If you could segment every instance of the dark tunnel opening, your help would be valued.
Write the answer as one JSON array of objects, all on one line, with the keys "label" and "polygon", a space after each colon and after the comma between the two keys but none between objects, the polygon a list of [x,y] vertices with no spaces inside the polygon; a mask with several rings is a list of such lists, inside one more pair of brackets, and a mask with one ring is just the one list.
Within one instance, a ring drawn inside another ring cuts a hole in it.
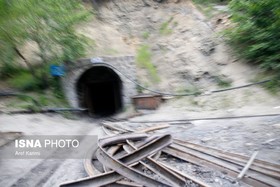
[{"label": "dark tunnel opening", "polygon": [[77,83],[77,90],[79,101],[80,106],[88,109],[89,113],[95,117],[103,117],[115,114],[122,109],[122,83],[119,77],[112,69],[102,66],[96,66],[98,67],[93,67],[85,72],[80,78]]}]

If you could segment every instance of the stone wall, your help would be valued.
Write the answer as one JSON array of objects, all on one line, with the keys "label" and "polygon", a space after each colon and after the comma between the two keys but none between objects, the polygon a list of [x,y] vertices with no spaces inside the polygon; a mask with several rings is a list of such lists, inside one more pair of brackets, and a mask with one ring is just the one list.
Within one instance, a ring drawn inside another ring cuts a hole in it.
[{"label": "stone wall", "polygon": [[131,105],[131,97],[137,94],[136,85],[128,79],[136,80],[136,72],[135,61],[133,56],[124,56],[120,57],[97,57],[86,59],[82,59],[78,60],[75,64],[65,64],[65,71],[66,71],[65,75],[62,79],[63,88],[70,105],[73,107],[80,107],[78,99],[77,86],[78,81],[81,76],[87,70],[97,66],[101,66],[109,68],[113,70],[120,78],[122,82],[122,97],[123,103],[125,107]]}]

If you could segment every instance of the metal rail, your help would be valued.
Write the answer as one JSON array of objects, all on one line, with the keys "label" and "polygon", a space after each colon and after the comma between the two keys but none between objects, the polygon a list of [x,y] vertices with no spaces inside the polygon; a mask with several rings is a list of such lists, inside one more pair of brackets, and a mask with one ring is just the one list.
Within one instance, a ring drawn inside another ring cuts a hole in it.
[{"label": "metal rail", "polygon": [[[230,176],[234,178],[236,178],[237,177],[240,170],[239,169],[236,165],[232,165],[224,162],[220,160],[216,160],[208,159],[203,156],[199,155],[189,154],[190,153],[184,151],[180,146],[180,148],[176,147],[172,147],[174,148],[167,148],[162,151],[167,154],[168,154],[186,161],[194,164],[197,165],[204,167],[206,166],[220,171],[226,173]],[[270,177],[264,175],[260,175],[256,173],[251,172],[250,176],[248,176],[242,179],[242,182],[246,183],[252,186],[264,187],[273,186],[277,186],[278,183],[279,185],[279,181]]]},{"label": "metal rail", "polygon": [[[225,160],[229,162],[234,163],[242,167],[245,165],[250,158],[246,156],[233,153],[227,152],[213,148],[204,146],[201,146],[201,145],[183,141],[182,140],[174,139],[174,143],[185,147],[194,150],[198,151],[202,153],[210,155],[220,159]],[[264,174],[267,175],[280,179],[280,165],[270,163],[262,160],[256,159],[255,158],[254,162],[250,168],[251,169]]]},{"label": "metal rail", "polygon": [[114,170],[118,173],[128,178],[129,179],[134,181],[140,184],[147,186],[155,187],[162,186],[170,186],[168,185],[163,183],[155,180],[143,174],[136,170],[131,168],[111,157],[105,151],[100,148],[97,151],[97,157],[100,162],[108,167],[109,167]]},{"label": "metal rail", "polygon": [[[62,184],[62,186],[101,186],[105,185],[110,186],[172,186],[178,187],[187,185],[187,179],[203,187],[208,187],[209,185],[193,177],[179,171],[164,163],[154,159],[155,155],[160,151],[186,161],[190,163],[204,167],[209,167],[224,172],[229,176],[236,179],[242,168],[248,162],[249,158],[245,156],[226,152],[216,149],[176,139],[172,142],[170,135],[159,135],[148,136],[147,134],[139,133],[137,134],[118,134],[114,136],[110,136],[99,141],[99,146],[95,155],[100,162],[106,167],[105,173],[96,175],[97,171],[91,170],[87,171],[91,177],[86,178]],[[267,162],[261,160],[255,159],[250,167],[240,181],[235,181],[242,184],[246,183],[252,186],[264,187],[273,186],[277,186],[279,183],[280,166]],[[110,126],[102,127],[108,135],[119,133],[125,133],[126,129],[121,127],[109,127],[114,124],[107,124]],[[165,182],[156,180],[142,173],[143,166],[164,179]],[[93,167],[91,162],[87,162],[86,167]],[[127,178],[134,182],[128,182],[120,179]],[[114,170],[110,172],[107,168]],[[148,130],[155,128],[147,128]],[[146,130],[142,131],[140,132],[146,132]]]},{"label": "metal rail", "polygon": [[[96,154],[97,158],[105,165],[115,170],[115,171],[105,173],[97,176],[84,178],[74,181],[67,182],[60,185],[61,186],[100,186],[110,184],[115,182],[123,178],[124,176],[137,182],[149,186],[170,186],[168,185],[150,178],[144,175],[136,170],[131,168],[131,166],[125,166],[133,164],[137,166],[139,160],[148,156],[155,153],[165,147],[172,143],[170,135],[166,135],[159,137],[138,149],[138,150],[130,154],[126,155],[118,160],[115,159],[108,155],[104,149],[105,146],[110,145],[114,143],[121,143],[125,141],[130,137],[130,139],[136,139],[143,138],[143,136],[137,135],[131,136],[133,135],[126,135],[119,137],[110,137],[99,141],[99,147]],[[118,174],[121,173],[122,175]]]},{"label": "metal rail", "polygon": [[[194,156],[198,158],[200,158],[200,160],[205,160],[208,162],[210,162],[225,168],[227,168],[233,171],[238,175],[240,171],[240,167],[237,165],[233,163],[213,157],[213,156],[202,153],[185,148],[185,147],[174,144],[170,146],[170,147],[174,149],[179,150],[188,154],[189,155]],[[251,170],[249,171],[248,171],[246,175],[253,180],[262,182],[263,183],[268,185],[277,186],[278,183],[279,185],[279,181],[278,180],[273,178],[266,175],[263,175],[258,172],[256,172]],[[242,165],[241,169],[243,167]]]},{"label": "metal rail", "polygon": [[[145,159],[143,160],[145,161],[140,161],[140,163],[151,170],[155,173],[162,177],[172,184],[172,186],[177,187],[185,186],[186,184],[186,180],[183,178],[179,176],[175,173],[169,170],[164,167],[163,167],[155,160],[151,157],[150,156]],[[137,150],[137,149],[133,144],[132,142],[128,141],[127,140],[128,145],[133,149],[131,151]],[[128,149],[128,153],[130,152]]]},{"label": "metal rail", "polygon": [[[153,161],[149,163],[147,160],[152,157],[151,156],[144,160],[148,163],[148,164],[145,163],[140,161],[141,164],[155,173],[156,173],[161,176],[168,181],[174,186],[186,186],[182,184],[187,181],[185,180],[182,180],[182,177],[185,179],[193,181],[193,182],[198,184],[203,187],[210,187],[207,184],[202,182],[195,178],[169,167],[165,165],[164,164],[154,160],[154,163]],[[123,149],[127,151],[128,152],[132,151],[145,144],[145,143],[151,141],[148,139],[153,139],[157,136],[150,136],[150,137],[141,142],[138,143],[134,145],[132,143],[130,140],[127,140],[128,145],[123,145]],[[159,169],[155,167],[163,168],[162,169],[163,171],[165,167],[166,170],[168,170],[163,172],[170,172],[171,175],[171,173],[176,176],[170,176],[167,174],[163,175],[158,173],[162,173],[157,171],[155,171]],[[111,131],[104,128],[106,130],[105,132],[110,135],[113,134]],[[156,164],[156,166],[152,167],[152,164]],[[147,130],[152,129],[148,127]],[[154,128],[157,129],[157,126]],[[127,146],[130,145],[131,145],[131,147]],[[181,178],[181,181],[178,180],[180,180]]]}]

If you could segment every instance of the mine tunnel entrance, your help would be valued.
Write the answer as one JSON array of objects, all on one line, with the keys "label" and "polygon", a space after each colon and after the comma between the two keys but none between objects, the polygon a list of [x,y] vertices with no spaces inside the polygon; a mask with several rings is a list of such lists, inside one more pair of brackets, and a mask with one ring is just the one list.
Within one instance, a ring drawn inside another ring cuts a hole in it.
[{"label": "mine tunnel entrance", "polygon": [[88,109],[89,113],[96,117],[102,117],[111,115],[121,110],[123,104],[122,101],[122,83],[119,76],[111,69],[103,66],[97,66],[85,71],[78,81],[77,84],[77,90],[79,101],[80,106]]}]

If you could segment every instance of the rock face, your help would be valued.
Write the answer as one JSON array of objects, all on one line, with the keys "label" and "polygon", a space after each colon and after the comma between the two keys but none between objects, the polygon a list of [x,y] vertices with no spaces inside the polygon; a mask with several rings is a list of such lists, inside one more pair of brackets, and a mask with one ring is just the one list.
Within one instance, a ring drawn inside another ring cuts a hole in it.
[{"label": "rock face", "polygon": [[[230,67],[234,58],[229,52],[230,50],[226,47],[221,38],[217,37],[211,22],[208,21],[195,7],[191,1],[184,1],[166,0],[159,2],[152,0],[128,0],[124,1],[104,1],[100,2],[99,11],[100,20],[94,20],[81,29],[82,33],[96,41],[95,53],[90,56],[103,55],[107,55],[108,52],[113,51],[121,55],[130,54],[138,55],[139,49],[143,45],[148,46],[151,53],[151,62],[155,68],[160,78],[160,82],[153,83],[147,70],[142,67],[137,67],[137,78],[140,83],[150,88],[167,92],[174,92],[192,87],[203,90],[216,89],[220,87],[210,78],[223,75],[235,81],[231,74],[239,76],[241,66],[236,69]],[[209,76],[203,76],[204,72],[208,72]],[[224,72],[231,68],[232,72]],[[244,79],[243,83],[248,82]]]},{"label": "rock face", "polygon": [[[222,24],[229,18],[225,15],[216,17],[214,22],[208,20],[192,3],[192,1],[183,1],[165,0],[160,3],[153,0],[133,0],[113,1],[99,1],[99,19],[94,19],[79,27],[79,31],[94,41],[94,46],[88,48],[88,57],[97,56],[124,56],[131,54],[137,57],[142,46],[147,46],[150,53],[150,62],[155,68],[157,73],[160,78],[159,82],[153,83],[148,68],[143,68],[140,63],[137,67],[133,60],[122,60],[133,66],[133,73],[123,64],[117,66],[124,69],[125,73],[131,76],[144,86],[156,90],[172,93],[180,93],[201,91],[202,93],[215,90],[218,90],[227,86],[239,86],[250,83],[254,79],[257,72],[255,68],[242,63],[242,60],[237,60],[233,50],[224,42],[222,37],[217,32]],[[70,86],[66,89],[68,97],[71,102],[72,106],[78,106],[75,89]],[[124,99],[125,103],[130,103],[129,96],[133,95],[132,92],[136,93],[135,88],[131,89],[134,86],[124,86]],[[69,74],[71,84],[75,87],[75,80]],[[81,72],[78,72],[77,78],[86,70],[81,67]],[[115,63],[114,57],[111,57],[110,63]],[[131,84],[125,82],[121,76],[124,85]],[[233,95],[237,98],[241,98],[236,96],[236,90]],[[216,97],[217,102],[222,99]],[[229,103],[225,100],[223,104]],[[64,84],[69,84],[66,80]]]},{"label": "rock face", "polygon": [[130,98],[136,94],[136,85],[130,80],[136,81],[136,71],[135,64],[133,56],[111,57],[97,57],[85,59],[78,60],[75,64],[66,65],[66,74],[62,80],[64,90],[66,95],[69,102],[72,107],[79,107],[79,98],[77,88],[77,84],[81,76],[88,70],[95,67],[100,66],[108,68],[114,71],[119,77],[121,81],[122,87],[122,100],[125,107],[131,104]]}]

